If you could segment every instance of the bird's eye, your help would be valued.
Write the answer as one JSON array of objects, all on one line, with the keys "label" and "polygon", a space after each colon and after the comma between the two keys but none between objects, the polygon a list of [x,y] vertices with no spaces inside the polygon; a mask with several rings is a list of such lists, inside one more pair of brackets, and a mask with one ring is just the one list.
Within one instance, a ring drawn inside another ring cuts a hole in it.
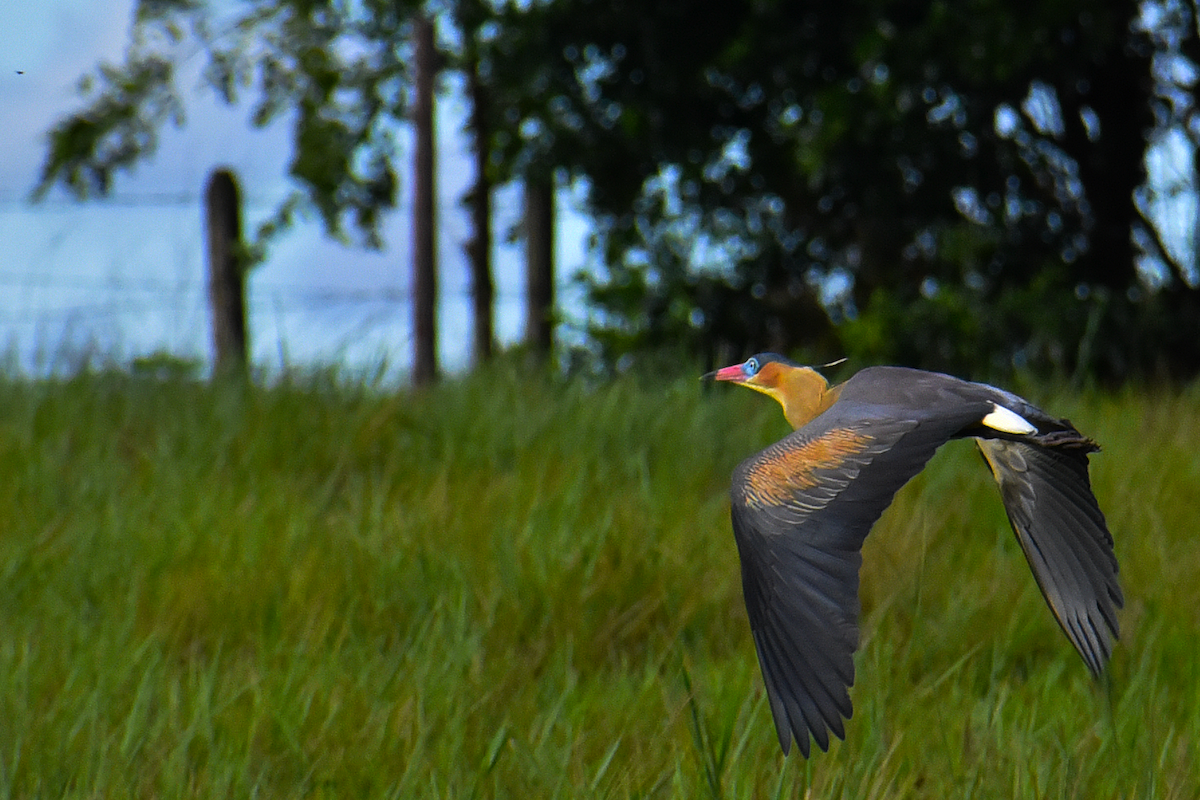
[{"label": "bird's eye", "polygon": [[744,363],[743,368],[744,373],[748,376],[754,376],[758,371],[760,366],[758,360],[752,357]]}]

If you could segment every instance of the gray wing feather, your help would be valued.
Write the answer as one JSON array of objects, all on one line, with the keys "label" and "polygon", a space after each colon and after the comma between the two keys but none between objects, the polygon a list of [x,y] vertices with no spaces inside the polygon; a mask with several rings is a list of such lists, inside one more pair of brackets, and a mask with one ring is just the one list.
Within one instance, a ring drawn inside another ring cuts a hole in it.
[{"label": "gray wing feather", "polygon": [[867,533],[899,488],[922,469],[935,450],[965,423],[959,420],[946,424],[919,423],[915,420],[866,420],[842,428],[871,436],[869,445],[832,468],[820,471],[818,484],[792,490],[786,502],[774,505],[753,502],[749,486],[752,474],[784,448],[804,446],[830,431],[830,427],[807,426],[740,465],[734,474],[732,519],[741,560],[745,603],[781,746],[786,754],[793,738],[807,758],[812,737],[823,750],[828,749],[829,733],[844,738],[843,720],[853,713],[848,690],[854,680],[853,656],[858,644],[860,550]]},{"label": "gray wing feather", "polygon": [[[1097,448],[1066,421],[1054,419],[1014,395],[947,376],[897,368],[864,369],[844,385],[839,401],[820,417],[738,466],[731,492],[733,527],[741,561],[745,603],[781,747],[786,755],[794,738],[807,758],[811,740],[827,750],[830,732],[843,738],[843,719],[852,716],[848,689],[854,682],[853,656],[858,644],[858,577],[863,539],[901,486],[920,471],[939,446],[950,439],[966,436],[998,437],[977,440],[997,480],[1010,521],[1051,610],[1093,673],[1102,670],[1118,632],[1115,610],[1123,604],[1111,538],[1088,481],[1087,453]],[[848,433],[870,443],[831,461],[823,450],[817,468],[804,458],[787,459],[827,436]],[[980,423],[999,404],[1033,422],[1038,432],[1022,438],[986,428]],[[802,476],[782,476],[785,467],[796,467]]]},{"label": "gray wing feather", "polygon": [[1081,437],[1074,445],[1047,447],[1024,441],[1002,440],[979,440],[979,445],[997,481],[1009,520],[1051,611],[1091,671],[1098,676],[1110,656],[1113,641],[1120,635],[1115,611],[1123,605],[1113,541],[1090,486],[1087,469],[1087,450]]}]

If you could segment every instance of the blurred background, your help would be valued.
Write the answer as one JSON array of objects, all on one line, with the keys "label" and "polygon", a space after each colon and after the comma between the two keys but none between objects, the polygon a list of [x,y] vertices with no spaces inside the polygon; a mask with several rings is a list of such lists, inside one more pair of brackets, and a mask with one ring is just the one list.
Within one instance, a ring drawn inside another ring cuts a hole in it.
[{"label": "blurred background", "polygon": [[[141,154],[135,167],[116,173],[106,194],[83,200],[56,188],[36,203],[29,200],[46,156],[46,133],[57,120],[80,107],[79,82],[100,63],[121,63],[137,20],[135,2],[95,5],[67,0],[34,7],[7,6],[0,10],[5,69],[0,79],[0,115],[10,136],[0,155],[0,272],[0,337],[11,367],[32,375],[78,368],[82,361],[119,362],[164,353],[206,364],[211,360],[210,314],[206,285],[203,192],[211,170],[230,167],[240,179],[247,231],[272,214],[293,188],[287,173],[292,131],[286,120],[255,127],[246,103],[229,106],[200,85],[203,61],[195,49],[180,52],[180,83],[186,106],[186,125],[163,127],[155,151]],[[337,364],[359,372],[384,365],[391,379],[404,376],[411,349],[409,199],[402,190],[380,226],[385,249],[377,251],[338,242],[327,235],[318,219],[300,219],[253,271],[247,286],[251,358],[269,373],[290,366]],[[449,83],[438,100],[439,237],[442,286],[441,360],[459,370],[469,359],[469,283],[463,246],[470,220],[460,200],[468,181],[470,140],[463,134],[465,107],[459,88]],[[496,242],[496,336],[501,343],[518,340],[524,305],[520,241]],[[562,264],[581,264],[587,222],[564,190],[558,245]],[[497,230],[508,231],[521,219],[518,186],[499,187],[495,204]],[[402,159],[408,132],[400,125],[396,156]]]},{"label": "blurred background", "polygon": [[[573,369],[612,370],[665,352],[712,364],[770,348],[809,358],[904,363],[988,379],[1020,371],[1074,380],[1187,379],[1200,370],[1200,274],[1197,267],[1196,7],[1189,2],[1061,2],[947,6],[935,3],[411,2],[120,2],[103,5],[62,1],[0,10],[0,116],[8,133],[0,161],[0,332],[10,368],[30,375],[165,356],[207,371],[215,358],[204,191],[216,169],[228,170],[237,187],[240,236],[228,258],[244,285],[245,359],[262,371],[329,364],[418,382],[486,360],[495,349],[525,341]],[[422,86],[434,100],[423,113]]]},{"label": "blurred background", "polygon": [[[668,0],[58,0],[0,3],[0,528],[0,721],[0,797],[1200,797],[1200,557],[1194,533],[1200,514],[1200,277],[1197,254],[1200,41],[1195,0]],[[1054,624],[975,451],[952,446],[904,489],[865,544],[855,714],[845,742],[810,761],[781,757],[753,648],[729,525],[729,476],[741,459],[785,434],[778,407],[748,392],[702,391],[695,375],[767,349],[820,365],[847,356],[847,373],[878,361],[914,365],[1011,386],[1104,445],[1088,472],[1115,540],[1127,602],[1109,674],[1096,683]],[[227,370],[254,381],[206,380]]]}]

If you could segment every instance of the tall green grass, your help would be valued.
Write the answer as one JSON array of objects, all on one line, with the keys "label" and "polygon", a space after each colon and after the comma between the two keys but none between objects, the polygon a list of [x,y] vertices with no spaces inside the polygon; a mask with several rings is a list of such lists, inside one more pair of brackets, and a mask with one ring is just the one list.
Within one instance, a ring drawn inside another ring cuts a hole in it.
[{"label": "tall green grass", "polygon": [[808,761],[780,756],[744,614],[726,492],[733,465],[787,430],[776,406],[746,391],[703,391],[695,380],[565,384],[505,364],[425,392],[389,394],[313,377],[263,389],[94,375],[58,382],[0,382],[0,797],[1074,797],[1197,797],[1200,791],[1200,395],[1194,392],[1030,396],[1071,419],[1106,447],[1092,462],[1095,487],[1114,533],[1127,596],[1122,638],[1106,681],[1096,684],[1051,619],[1014,541],[985,468],[966,442],[948,446],[900,496],[868,541],[863,577],[864,633],[847,741]]}]

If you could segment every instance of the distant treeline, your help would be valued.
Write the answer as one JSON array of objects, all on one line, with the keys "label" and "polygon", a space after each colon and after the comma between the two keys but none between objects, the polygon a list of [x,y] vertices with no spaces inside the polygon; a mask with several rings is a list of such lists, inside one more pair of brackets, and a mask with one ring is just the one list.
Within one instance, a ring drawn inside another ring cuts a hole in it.
[{"label": "distant treeline", "polygon": [[[1080,379],[1189,378],[1200,372],[1200,274],[1196,260],[1197,112],[1193,91],[1200,59],[1194,6],[1174,0],[1127,2],[1072,0],[973,5],[895,2],[598,2],[573,0],[504,5],[472,0],[331,5],[279,0],[244,4],[232,24],[221,3],[142,2],[125,64],[101,67],[86,86],[82,109],[52,129],[41,190],[60,182],[82,195],[107,191],[112,175],[151,152],[163,124],[182,124],[183,99],[174,82],[176,65],[196,51],[176,44],[195,37],[207,59],[206,80],[228,102],[252,93],[259,125],[290,114],[297,191],[251,239],[253,257],[306,206],[320,214],[330,232],[380,247],[379,215],[396,204],[402,176],[415,191],[414,241],[437,222],[418,198],[432,191],[429,93],[438,74],[458,80],[470,105],[469,126],[476,148],[470,253],[476,298],[476,356],[483,361],[491,354],[491,193],[500,182],[525,182],[531,299],[526,332],[538,351],[551,347],[553,219],[548,186],[579,181],[597,226],[587,296],[592,307],[589,354],[605,365],[650,351],[683,349],[713,362],[761,349],[917,365],[981,377],[1018,370]],[[436,295],[436,251],[418,247],[413,284]],[[410,173],[399,161],[393,133],[411,120],[418,128]],[[432,344],[419,334],[415,359],[420,377],[436,375]],[[419,328],[437,329],[418,309]],[[1169,164],[1149,175],[1147,161]]]}]

